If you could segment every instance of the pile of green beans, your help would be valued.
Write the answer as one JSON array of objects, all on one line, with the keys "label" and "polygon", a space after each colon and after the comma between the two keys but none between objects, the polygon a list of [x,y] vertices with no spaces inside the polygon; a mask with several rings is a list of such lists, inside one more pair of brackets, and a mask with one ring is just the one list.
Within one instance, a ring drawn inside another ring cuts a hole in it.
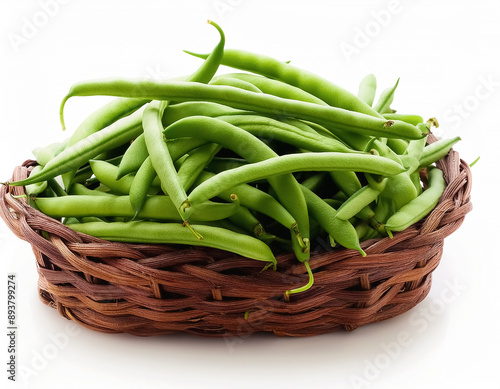
[{"label": "pile of green beans", "polygon": [[[421,220],[435,207],[445,188],[443,174],[435,165],[461,138],[443,139],[429,145],[425,142],[436,119],[425,121],[420,115],[396,113],[391,107],[399,80],[377,96],[377,82],[373,74],[363,77],[356,95],[317,75],[270,57],[244,51],[225,49],[225,33],[215,22],[208,22],[218,30],[220,40],[209,55],[191,54],[204,60],[192,75],[161,81],[113,79],[86,81],[73,85],[61,103],[60,118],[64,129],[64,106],[74,96],[116,96],[114,100],[87,117],[67,140],[33,150],[38,164],[27,178],[8,185],[24,185],[32,206],[77,231],[112,241],[139,243],[195,245],[217,248],[263,262],[266,269],[277,267],[276,254],[292,251],[309,273],[309,281],[302,287],[286,291],[287,295],[305,291],[313,285],[314,275],[309,265],[310,255],[319,241],[326,238],[333,246],[355,250],[366,256],[360,245],[365,240],[390,236]],[[231,73],[220,74],[220,65],[233,68]]]}]

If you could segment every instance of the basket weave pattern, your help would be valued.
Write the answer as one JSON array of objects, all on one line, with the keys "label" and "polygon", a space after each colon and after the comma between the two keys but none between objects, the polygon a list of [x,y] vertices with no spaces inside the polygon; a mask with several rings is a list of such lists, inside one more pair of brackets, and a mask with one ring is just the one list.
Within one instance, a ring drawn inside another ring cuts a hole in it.
[{"label": "basket weave pattern", "polygon": [[[111,333],[126,333],[143,336],[182,332],[206,336],[246,336],[255,332],[269,332],[282,336],[311,336],[341,329],[352,330],[360,326],[394,317],[407,311],[424,299],[431,287],[431,276],[442,256],[444,239],[458,229],[472,206],[470,201],[471,175],[469,166],[453,150],[436,164],[443,171],[447,186],[437,206],[424,220],[389,238],[367,240],[361,244],[368,257],[363,258],[357,251],[345,249],[326,249],[319,243],[309,261],[315,277],[314,286],[306,292],[291,296],[290,301],[284,298],[284,291],[306,284],[308,279],[305,267],[297,261],[292,253],[277,255],[278,270],[262,270],[262,263],[224,251],[209,248],[118,243],[110,242],[76,232],[29,206],[25,199],[12,196],[24,194],[24,187],[0,187],[0,214],[15,235],[31,244],[37,261],[39,296],[44,303],[56,309],[63,316],[93,330]],[[36,162],[29,160],[14,170],[13,180],[20,180],[28,176]],[[436,140],[431,134],[428,142]]]}]

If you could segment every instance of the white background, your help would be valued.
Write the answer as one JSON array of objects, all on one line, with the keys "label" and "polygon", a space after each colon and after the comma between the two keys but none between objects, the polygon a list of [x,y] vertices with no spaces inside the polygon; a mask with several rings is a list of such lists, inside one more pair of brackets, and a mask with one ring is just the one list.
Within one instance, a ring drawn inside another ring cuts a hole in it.
[{"label": "white background", "polygon": [[[495,195],[499,188],[498,163],[500,88],[500,0],[456,1],[407,0],[347,1],[294,1],[246,0],[166,1],[0,0],[0,181],[8,179],[14,167],[30,157],[33,148],[66,138],[70,134],[61,132],[58,120],[59,103],[71,84],[81,80],[111,76],[169,78],[194,72],[201,61],[182,53],[183,49],[208,53],[219,39],[215,30],[204,22],[210,18],[220,23],[226,33],[227,46],[271,55],[319,74],[356,93],[360,78],[374,72],[381,90],[401,79],[393,107],[403,113],[416,113],[426,118],[436,116],[442,124],[436,134],[446,137],[461,136],[462,140],[455,148],[468,163],[481,156],[481,160],[473,168],[473,211],[459,230],[445,241],[445,251],[440,265],[434,273],[432,291],[424,301],[408,313],[388,321],[346,332],[301,339],[256,336],[228,341],[179,335],[148,338],[97,333],[75,325],[38,301],[36,264],[29,244],[18,239],[0,222],[1,307],[6,311],[6,273],[18,274],[18,382],[12,385],[40,388],[136,387],[155,384],[170,388],[423,388],[499,387],[497,370],[500,341],[498,326],[498,210]],[[85,116],[104,102],[106,98],[75,98],[66,105],[67,131],[72,131]],[[5,338],[0,349],[0,380],[6,381],[7,342]],[[6,327],[6,313],[0,321]]]}]

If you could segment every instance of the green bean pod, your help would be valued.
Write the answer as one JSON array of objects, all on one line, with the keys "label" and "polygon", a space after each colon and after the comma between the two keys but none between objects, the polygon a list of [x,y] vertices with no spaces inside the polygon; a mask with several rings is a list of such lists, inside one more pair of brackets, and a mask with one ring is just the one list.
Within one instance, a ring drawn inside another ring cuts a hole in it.
[{"label": "green bean pod", "polygon": [[407,228],[411,225],[419,221],[428,214],[431,210],[435,208],[445,188],[446,184],[441,170],[437,168],[429,168],[428,173],[429,184],[428,188],[424,191],[416,198],[400,209],[389,218],[385,224],[385,228],[390,236],[392,231],[401,231]]},{"label": "green bean pod", "polygon": [[303,191],[308,207],[309,212],[312,218],[316,220],[331,237],[338,243],[344,247],[356,250],[360,252],[362,256],[366,256],[366,253],[360,248],[358,236],[354,227],[348,220],[344,220],[336,217],[337,211],[319,197],[313,192],[303,186],[301,188]]},{"label": "green bean pod", "polygon": [[392,113],[394,112],[390,107],[394,99],[394,94],[397,87],[399,83],[400,79],[398,78],[394,86],[386,89],[381,93],[377,102],[374,106],[373,109],[381,114]]},{"label": "green bean pod", "polygon": [[455,144],[462,139],[458,136],[450,139],[442,139],[432,143],[425,147],[421,155],[419,162],[419,170],[423,169],[447,155],[448,153]]},{"label": "green bean pod", "polygon": [[[69,217],[122,217],[127,220],[136,219],[164,221],[173,221],[182,222],[177,208],[168,196],[160,195],[156,195],[148,196],[138,214],[132,206],[129,196],[106,195],[102,196],[90,195],[70,195],[62,197],[35,197],[35,203],[43,213],[54,218]],[[210,221],[226,219],[234,215],[238,210],[240,205],[238,197],[231,197],[231,203],[226,203],[206,202],[200,206],[200,212],[192,219],[195,221]]]},{"label": "green bean pod", "polygon": [[106,223],[100,222],[72,224],[68,226],[76,231],[110,241],[156,244],[176,244],[211,247],[235,253],[244,257],[270,263],[276,265],[276,260],[270,248],[263,242],[250,236],[236,233],[232,231],[215,227],[203,225],[192,226],[203,235],[203,240],[198,239],[185,227],[179,223],[161,223],[141,221],[139,222],[122,222]]},{"label": "green bean pod", "polygon": [[363,187],[351,196],[343,203],[341,207],[337,210],[336,217],[343,220],[348,220],[355,216],[360,212],[367,206],[374,202],[378,197],[387,184],[387,178],[384,178],[377,189],[369,185]]},{"label": "green bean pod", "polygon": [[214,157],[222,148],[219,144],[213,143],[207,143],[191,152],[182,164],[178,170],[178,174],[179,180],[185,191],[189,190],[198,177]]},{"label": "green bean pod", "polygon": [[147,157],[133,178],[130,185],[129,192],[129,196],[130,202],[135,212],[133,220],[138,216],[147,199],[148,194],[152,192],[152,194],[157,192],[157,188],[152,190],[154,181],[158,177],[151,161],[151,157]]},{"label": "green bean pod", "polygon": [[388,113],[384,113],[382,116],[388,120],[399,120],[417,126],[418,124],[422,124],[424,121],[422,117],[418,115],[410,114]]},{"label": "green bean pod", "polygon": [[326,124],[335,127],[339,130],[350,132],[360,135],[382,137],[395,137],[407,139],[419,139],[423,134],[414,126],[401,121],[390,121],[354,111],[281,98],[263,93],[255,93],[228,86],[208,85],[198,83],[145,80],[136,81],[119,79],[107,79],[99,81],[84,82],[73,85],[69,92],[62,101],[60,111],[62,116],[66,101],[73,96],[89,96],[100,95],[141,97],[156,100],[181,101],[208,101],[224,104],[238,109],[251,110],[268,114],[274,114],[281,111],[284,115],[314,122],[322,125]]},{"label": "green bean pod", "polygon": [[189,195],[189,200],[184,203],[182,207],[189,207],[188,201],[191,205],[202,202],[215,196],[222,191],[234,186],[273,176],[300,171],[356,171],[384,175],[394,175],[404,172],[404,168],[395,162],[386,158],[373,155],[349,154],[334,152],[325,152],[323,153],[306,153],[285,155],[246,165],[220,173],[196,187]]},{"label": "green bean pod", "polygon": [[371,107],[373,103],[376,93],[377,83],[376,77],[372,74],[369,74],[363,78],[360,83],[358,90],[357,97]]},{"label": "green bean pod", "polygon": [[[26,185],[25,190],[26,194],[30,196],[35,196],[45,191],[47,187],[47,181],[40,181],[42,182],[33,183],[35,184]],[[40,173],[43,169],[43,165],[37,165],[32,169],[31,174],[35,175]]]}]

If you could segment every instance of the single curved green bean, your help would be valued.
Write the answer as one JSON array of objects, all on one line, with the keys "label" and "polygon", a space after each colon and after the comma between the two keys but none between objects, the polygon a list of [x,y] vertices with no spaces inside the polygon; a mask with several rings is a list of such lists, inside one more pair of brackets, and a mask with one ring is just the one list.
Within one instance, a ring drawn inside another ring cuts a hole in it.
[{"label": "single curved green bean", "polygon": [[442,171],[440,169],[431,167],[428,171],[429,184],[428,188],[424,191],[420,195],[400,209],[389,218],[385,224],[385,229],[391,237],[391,231],[402,231],[411,225],[419,221],[428,214],[431,210],[435,208],[446,186]]},{"label": "single curved green bean", "polygon": [[377,189],[369,185],[363,187],[351,196],[339,207],[336,214],[336,218],[344,220],[348,220],[355,216],[360,212],[366,207],[372,203],[377,199],[381,192],[385,187],[387,183],[387,178],[384,178]]},{"label": "single curved green bean", "polygon": [[179,180],[186,191],[190,189],[197,178],[210,162],[213,158],[222,148],[219,144],[213,143],[208,143],[192,151],[182,164],[178,170],[178,174]]},{"label": "single curved green bean", "polygon": [[376,77],[372,74],[369,74],[363,78],[360,83],[358,90],[357,97],[371,107],[373,103],[376,93],[377,83]]},{"label": "single curved green bean", "polygon": [[302,171],[356,171],[390,176],[404,172],[404,168],[392,160],[382,157],[373,155],[349,154],[334,152],[324,152],[322,153],[306,153],[285,155],[250,164],[222,172],[201,184],[192,191],[183,205],[185,208],[213,197],[222,191],[237,185],[287,173]]},{"label": "single curved green bean", "polygon": [[[47,181],[40,181],[42,182],[33,183],[35,184],[26,185],[25,190],[26,194],[30,196],[35,196],[45,191],[47,187]],[[42,165],[37,165],[32,169],[31,174],[35,175],[40,173],[42,171],[43,167]]]},{"label": "single curved green bean", "polygon": [[225,39],[225,35],[223,31],[219,25],[211,20],[207,20],[207,22],[216,28],[219,34],[220,38],[218,43],[207,57],[203,64],[190,76],[187,79],[187,81],[198,82],[207,84],[213,78],[219,67],[224,54]]},{"label": "single curved green bean", "polygon": [[148,156],[143,163],[133,178],[129,190],[129,197],[131,205],[135,212],[133,220],[138,216],[145,203],[153,185],[154,180],[158,177],[151,161],[151,158]]},{"label": "single curved green bean", "polygon": [[388,120],[399,120],[416,126],[419,124],[423,123],[424,121],[422,117],[418,115],[408,114],[388,113],[384,113],[383,116]]},{"label": "single curved green bean", "polygon": [[163,129],[162,122],[163,113],[169,102],[161,101],[154,101],[146,107],[143,117],[143,125],[146,144],[151,161],[161,183],[161,187],[165,194],[167,194],[177,206],[180,206],[187,196],[187,195],[181,184],[171,156],[162,133]]},{"label": "single curved green bean", "polygon": [[381,114],[392,113],[394,112],[390,107],[394,99],[395,91],[399,83],[400,79],[398,78],[394,86],[383,90],[377,102],[374,106],[373,109]]},{"label": "single curved green bean", "polygon": [[235,225],[247,233],[258,238],[263,234],[265,234],[265,229],[257,218],[252,214],[248,208],[242,207],[240,206],[228,219]]},{"label": "single curved green bean", "polygon": [[359,135],[383,137],[395,137],[409,139],[419,139],[423,134],[415,126],[399,121],[390,121],[361,113],[333,107],[320,105],[282,98],[262,93],[255,93],[228,86],[208,85],[192,82],[175,82],[147,80],[134,81],[119,79],[109,79],[98,81],[84,82],[73,85],[69,92],[64,98],[61,104],[60,112],[63,113],[65,103],[71,96],[86,96],[101,95],[142,97],[154,100],[185,101],[207,101],[225,104],[234,108],[273,114],[281,112],[285,115],[335,127],[339,130],[353,133]]},{"label": "single curved green bean", "polygon": [[228,251],[248,258],[276,264],[276,260],[270,248],[263,242],[250,236],[236,233],[232,231],[215,227],[203,225],[192,226],[203,235],[203,240],[198,239],[180,223],[160,223],[141,221],[139,222],[123,222],[105,223],[101,222],[72,224],[69,227],[76,231],[111,241],[157,244],[177,244],[212,247]]},{"label": "single curved green bean", "polygon": [[428,145],[423,149],[419,162],[419,170],[423,169],[447,155],[453,146],[462,139],[458,136],[450,139],[442,139],[432,143]]}]

